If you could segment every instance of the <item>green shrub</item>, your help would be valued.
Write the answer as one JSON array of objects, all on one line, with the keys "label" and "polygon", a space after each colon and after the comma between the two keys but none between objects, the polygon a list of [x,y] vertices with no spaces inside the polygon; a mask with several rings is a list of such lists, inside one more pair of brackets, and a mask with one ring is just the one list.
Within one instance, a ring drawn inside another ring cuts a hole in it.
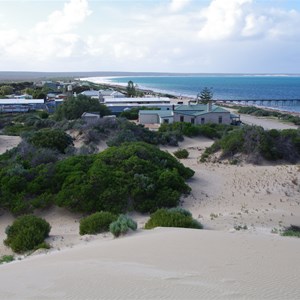
[{"label": "green shrub", "polygon": [[51,248],[50,244],[46,243],[47,242],[43,242],[39,244],[35,247],[34,248],[33,250],[35,251],[41,249],[50,249]]},{"label": "green shrub", "polygon": [[129,230],[130,229],[135,231],[137,228],[137,223],[126,215],[120,215],[116,221],[110,224],[109,229],[112,234],[116,237],[118,237],[122,234],[124,234],[128,232]]},{"label": "green shrub", "polygon": [[109,231],[109,225],[117,219],[116,215],[113,214],[109,212],[100,211],[102,212],[97,212],[91,215],[80,220],[80,235],[89,234],[95,234],[107,231]]},{"label": "green shrub", "polygon": [[7,238],[4,242],[7,246],[11,247],[14,252],[21,253],[26,251],[35,249],[39,245],[44,242],[44,239],[48,237],[51,228],[48,222],[41,218],[37,217],[33,215],[25,215],[20,217],[19,217],[14,221],[12,225],[7,228],[6,232]]},{"label": "green shrub", "polygon": [[41,111],[40,113],[39,111],[39,117],[42,119],[48,119],[49,115],[49,113],[45,111]]},{"label": "green shrub", "polygon": [[8,263],[14,260],[14,256],[12,255],[2,255],[4,256],[0,257],[0,264],[7,263]]},{"label": "green shrub", "polygon": [[191,215],[189,215],[187,211],[176,208],[177,209],[160,209],[155,212],[156,213],[151,214],[150,218],[146,224],[145,223],[145,228],[147,229],[151,229],[157,227],[176,227],[187,228],[202,229],[203,227],[199,222],[194,219],[193,219]]},{"label": "green shrub", "polygon": [[189,154],[189,152],[185,149],[180,149],[176,151],[175,150],[174,155],[179,159],[184,159],[188,158]]},{"label": "green shrub", "polygon": [[261,127],[257,126],[245,126],[225,133],[220,140],[216,141],[211,147],[207,148],[201,158],[201,162],[205,162],[209,155],[221,149],[223,158],[229,158],[238,153],[242,153],[247,155],[247,161],[253,163],[260,163],[264,159],[271,161],[282,159],[289,162],[294,163],[300,160],[300,130],[291,129],[279,131],[280,130],[265,130]]},{"label": "green shrub", "polygon": [[176,207],[168,209],[169,212],[174,213],[176,212],[188,217],[192,217],[192,216],[191,212],[187,210],[182,208],[183,207]]},{"label": "green shrub", "polygon": [[64,153],[66,148],[70,145],[73,145],[73,140],[71,136],[67,134],[63,131],[59,129],[51,129],[47,128],[36,132],[30,137],[28,138],[28,142],[38,148],[48,148],[57,150],[62,153]]},{"label": "green shrub", "polygon": [[296,237],[300,238],[300,226],[292,225],[289,227],[284,229],[283,233],[282,231],[282,236],[287,236]]}]

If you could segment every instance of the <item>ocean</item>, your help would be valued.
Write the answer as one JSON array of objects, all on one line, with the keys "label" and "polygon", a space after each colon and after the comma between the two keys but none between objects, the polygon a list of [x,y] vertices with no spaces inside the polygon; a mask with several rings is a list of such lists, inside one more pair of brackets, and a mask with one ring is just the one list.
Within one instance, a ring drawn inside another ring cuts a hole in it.
[{"label": "ocean", "polygon": [[[127,85],[129,80],[133,81],[139,88],[152,90],[159,92],[185,96],[194,97],[205,87],[211,88],[213,92],[215,100],[276,100],[280,99],[280,105],[275,105],[274,101],[263,104],[269,107],[276,107],[276,109],[300,112],[300,79],[300,75],[198,75],[196,76],[157,76],[113,77],[105,78],[106,83],[107,82],[123,85]],[[298,101],[291,102],[293,99]],[[93,78],[95,82],[98,81]]]}]

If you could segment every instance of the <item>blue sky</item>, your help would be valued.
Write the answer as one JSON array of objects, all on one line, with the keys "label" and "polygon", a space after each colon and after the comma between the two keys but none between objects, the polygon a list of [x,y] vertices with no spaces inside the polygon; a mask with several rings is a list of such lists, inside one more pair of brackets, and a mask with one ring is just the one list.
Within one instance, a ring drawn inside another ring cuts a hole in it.
[{"label": "blue sky", "polygon": [[296,0],[151,0],[51,0],[12,0],[6,1],[0,0],[0,67],[2,71],[130,71],[176,72],[271,73],[300,73],[300,1]]}]

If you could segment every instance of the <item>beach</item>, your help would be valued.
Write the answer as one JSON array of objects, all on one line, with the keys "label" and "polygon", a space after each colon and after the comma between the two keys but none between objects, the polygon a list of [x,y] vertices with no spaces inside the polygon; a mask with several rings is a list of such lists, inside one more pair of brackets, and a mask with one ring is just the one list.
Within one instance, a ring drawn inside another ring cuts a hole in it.
[{"label": "beach", "polygon": [[[18,256],[16,261],[0,266],[0,277],[2,285],[0,298],[10,299],[180,299],[297,299],[300,293],[300,262],[298,258],[300,251],[300,239],[280,236],[280,230],[292,224],[299,225],[300,213],[300,165],[276,164],[265,164],[258,166],[249,164],[231,165],[225,161],[200,163],[199,158],[203,151],[214,142],[206,138],[186,138],[178,147],[161,147],[162,150],[172,153],[179,148],[187,149],[190,153],[189,158],[180,161],[195,171],[194,177],[187,182],[192,188],[191,194],[181,199],[181,206],[192,212],[194,218],[204,224],[204,230],[198,230],[159,228],[152,230],[142,229],[150,216],[146,214],[131,213],[131,217],[138,222],[138,232],[116,239],[109,233],[79,236],[79,221],[82,215],[72,213],[60,208],[55,208],[45,211],[37,211],[36,214],[46,219],[52,227],[48,241],[53,248],[47,250],[39,250],[29,256]],[[0,239],[5,239],[5,227],[13,222],[14,217],[7,213],[2,213],[0,220]],[[0,254],[12,254],[11,250],[1,243]],[[265,120],[270,128],[274,122],[280,127],[287,124]],[[252,117],[252,121],[260,122],[260,118]]]}]

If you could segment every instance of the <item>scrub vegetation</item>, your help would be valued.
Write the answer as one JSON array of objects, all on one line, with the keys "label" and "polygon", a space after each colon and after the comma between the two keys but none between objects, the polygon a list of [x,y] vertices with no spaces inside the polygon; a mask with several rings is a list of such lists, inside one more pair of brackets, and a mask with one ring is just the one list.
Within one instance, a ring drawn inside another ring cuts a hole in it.
[{"label": "scrub vegetation", "polygon": [[261,127],[257,126],[243,126],[229,132],[220,139],[215,142],[211,147],[207,148],[201,158],[201,161],[205,161],[211,154],[221,151],[221,159],[226,158],[233,159],[236,155],[243,154],[248,162],[258,164],[262,162],[263,160],[272,161],[282,160],[291,163],[295,163],[299,161],[300,157],[300,129],[292,129],[278,130],[274,129],[270,130],[265,130]]},{"label": "scrub vegetation", "polygon": [[145,229],[152,229],[156,227],[177,227],[186,228],[201,229],[203,228],[202,224],[197,221],[198,220],[193,219],[191,213],[183,209],[179,208],[171,209],[160,209],[153,213],[148,221],[145,225]]}]

